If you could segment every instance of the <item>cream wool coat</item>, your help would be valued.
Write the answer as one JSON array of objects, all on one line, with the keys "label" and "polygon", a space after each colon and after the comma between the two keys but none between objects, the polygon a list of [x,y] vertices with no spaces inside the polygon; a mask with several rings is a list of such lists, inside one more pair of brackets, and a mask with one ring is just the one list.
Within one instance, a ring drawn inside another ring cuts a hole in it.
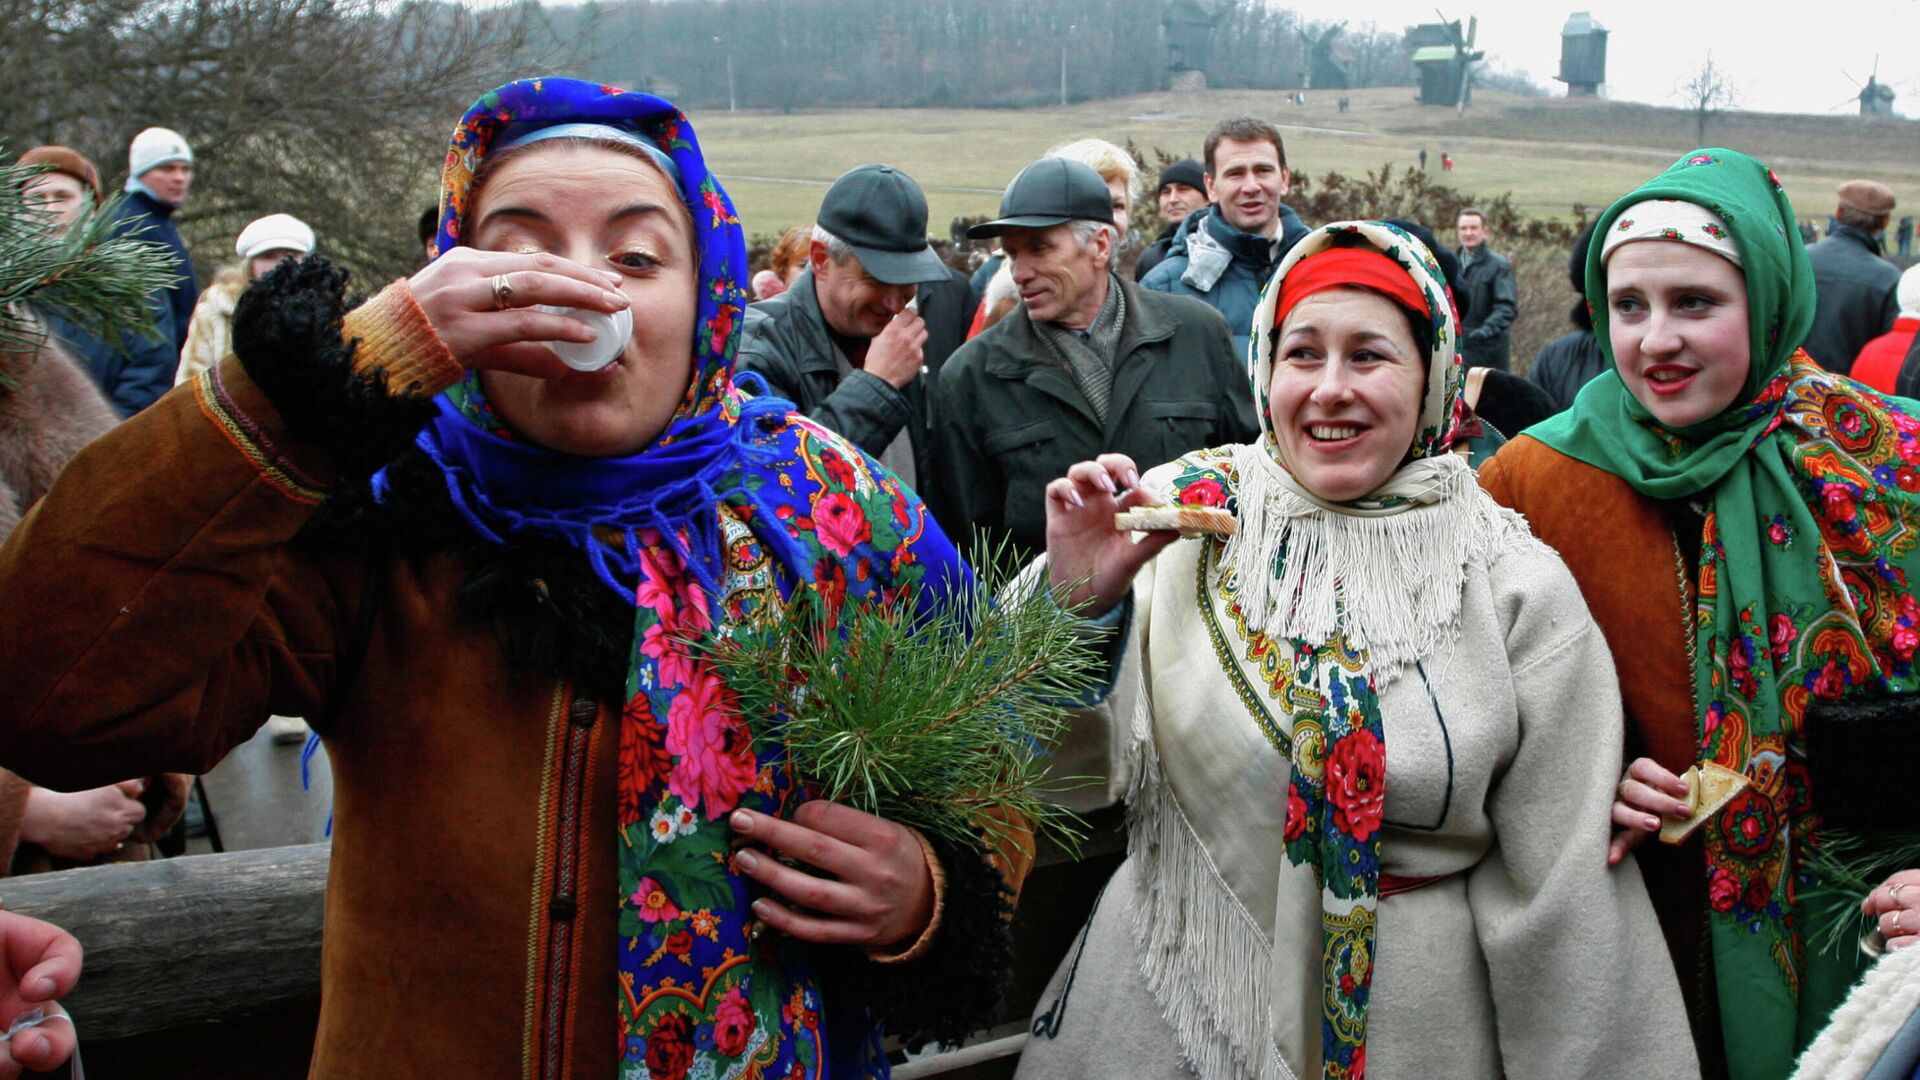
[{"label": "cream wool coat", "polygon": [[[1489,556],[1470,560],[1456,642],[1387,681],[1380,694],[1388,762],[1382,873],[1444,880],[1379,900],[1366,1075],[1377,1078],[1683,1078],[1699,1076],[1685,1011],[1659,928],[1633,860],[1606,867],[1610,804],[1622,766],[1622,716],[1612,658],[1566,567],[1515,518]],[[1107,777],[1082,806],[1127,798],[1131,850],[1040,1004],[1018,1076],[1030,1080],[1093,1077],[1319,1078],[1322,946],[1318,890],[1307,868],[1287,866],[1282,844],[1289,776],[1289,717],[1271,689],[1291,671],[1285,656],[1259,655],[1221,596],[1217,543],[1192,538],[1172,544],[1136,578],[1123,650],[1110,695],[1082,715],[1057,767],[1061,774]],[[1275,730],[1263,731],[1262,704]]]}]

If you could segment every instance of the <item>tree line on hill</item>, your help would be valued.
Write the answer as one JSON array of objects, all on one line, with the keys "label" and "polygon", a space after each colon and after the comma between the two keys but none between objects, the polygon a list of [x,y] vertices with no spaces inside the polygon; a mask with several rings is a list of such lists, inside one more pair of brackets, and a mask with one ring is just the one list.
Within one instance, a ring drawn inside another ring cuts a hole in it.
[{"label": "tree line on hill", "polygon": [[[915,0],[692,0],[589,3],[545,8],[533,34],[555,44],[573,43],[580,67],[609,82],[655,89],[691,106],[756,108],[869,107],[1020,107],[1060,102],[1063,82],[1068,100],[1100,99],[1165,89],[1170,79],[1161,25],[1167,0]],[[1204,70],[1212,87],[1293,88],[1305,85],[1312,38],[1328,28],[1255,0],[1221,2]],[[1398,30],[1348,28],[1341,36],[1355,86],[1412,86],[1416,78]]]}]

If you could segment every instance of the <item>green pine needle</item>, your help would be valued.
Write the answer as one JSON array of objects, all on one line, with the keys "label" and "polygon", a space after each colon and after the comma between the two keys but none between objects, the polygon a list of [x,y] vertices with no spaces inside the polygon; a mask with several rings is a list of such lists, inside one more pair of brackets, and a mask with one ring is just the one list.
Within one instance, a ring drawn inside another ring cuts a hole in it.
[{"label": "green pine needle", "polygon": [[736,629],[702,643],[707,657],[741,700],[742,713],[752,720],[783,712],[786,720],[761,735],[784,744],[795,773],[826,797],[962,845],[1011,839],[1015,828],[1030,827],[1073,850],[1081,838],[1078,818],[1046,797],[1075,782],[1047,775],[1047,753],[1067,728],[1067,703],[1086,699],[1100,684],[1101,660],[1086,638],[1085,623],[1059,609],[1041,578],[1031,586],[1001,587],[996,583],[1013,580],[1012,569],[995,552],[974,560],[978,577],[931,618],[919,618],[910,593],[887,605],[848,602],[838,611],[825,611],[816,591],[801,589],[771,626]]},{"label": "green pine needle", "polygon": [[1837,954],[1853,947],[1866,927],[1859,907],[1866,895],[1894,872],[1920,866],[1920,833],[1907,832],[1863,834],[1836,832],[1823,834],[1807,866],[1812,882],[1800,898],[1807,925],[1806,940],[1815,949]]},{"label": "green pine needle", "polygon": [[[148,308],[148,296],[177,280],[172,271],[172,255],[161,245],[116,228],[119,195],[87,211],[61,235],[55,233],[45,215],[25,200],[25,184],[51,167],[0,164],[0,354],[28,352],[38,348],[46,330],[30,313],[30,308],[64,317],[85,332],[113,341],[130,334],[152,339],[159,335]],[[0,389],[5,389],[4,374],[0,374]]]}]

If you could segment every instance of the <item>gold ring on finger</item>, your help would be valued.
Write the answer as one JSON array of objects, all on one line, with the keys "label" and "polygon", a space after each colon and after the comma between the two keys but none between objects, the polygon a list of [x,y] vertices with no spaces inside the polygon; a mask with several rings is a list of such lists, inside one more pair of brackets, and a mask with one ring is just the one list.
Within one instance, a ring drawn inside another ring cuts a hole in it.
[{"label": "gold ring on finger", "polygon": [[503,273],[495,277],[492,284],[496,310],[506,310],[510,305],[513,294],[513,289],[510,283],[508,274]]},{"label": "gold ring on finger", "polygon": [[1894,903],[1899,904],[1899,899],[1900,891],[1908,886],[1909,883],[1903,882],[1895,884],[1889,884],[1889,894]]},{"label": "gold ring on finger", "polygon": [[1889,938],[1903,936],[1905,932],[1902,928],[1901,919],[1904,909],[1897,909],[1892,912],[1892,917],[1890,931],[1886,936]]}]

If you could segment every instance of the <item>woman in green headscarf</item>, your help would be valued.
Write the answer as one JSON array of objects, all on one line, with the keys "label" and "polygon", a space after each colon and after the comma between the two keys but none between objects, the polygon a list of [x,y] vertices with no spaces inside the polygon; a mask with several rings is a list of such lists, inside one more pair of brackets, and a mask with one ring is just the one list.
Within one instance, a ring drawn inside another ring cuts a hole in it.
[{"label": "woman in green headscarf", "polygon": [[[1571,410],[1515,439],[1483,472],[1483,484],[1565,557],[1614,652],[1630,722],[1630,765],[1615,804],[1615,862],[1663,821],[1691,820],[1682,772],[1695,764],[1720,766],[1744,777],[1747,785],[1679,845],[1645,845],[1639,854],[1687,994],[1704,1065],[1737,1078],[1783,1077],[1858,971],[1858,957],[1812,944],[1802,898],[1823,829],[1846,825],[1874,792],[1843,782],[1852,752],[1823,754],[1821,716],[1838,706],[1914,692],[1920,619],[1909,576],[1920,569],[1920,427],[1911,406],[1824,371],[1799,348],[1814,316],[1815,284],[1785,191],[1764,164],[1731,150],[1707,149],[1687,155],[1603,214],[1587,258],[1586,291],[1597,334],[1614,368],[1586,385]],[[1906,891],[1900,874],[1868,903],[1896,947],[1916,941],[1920,887]]]}]

